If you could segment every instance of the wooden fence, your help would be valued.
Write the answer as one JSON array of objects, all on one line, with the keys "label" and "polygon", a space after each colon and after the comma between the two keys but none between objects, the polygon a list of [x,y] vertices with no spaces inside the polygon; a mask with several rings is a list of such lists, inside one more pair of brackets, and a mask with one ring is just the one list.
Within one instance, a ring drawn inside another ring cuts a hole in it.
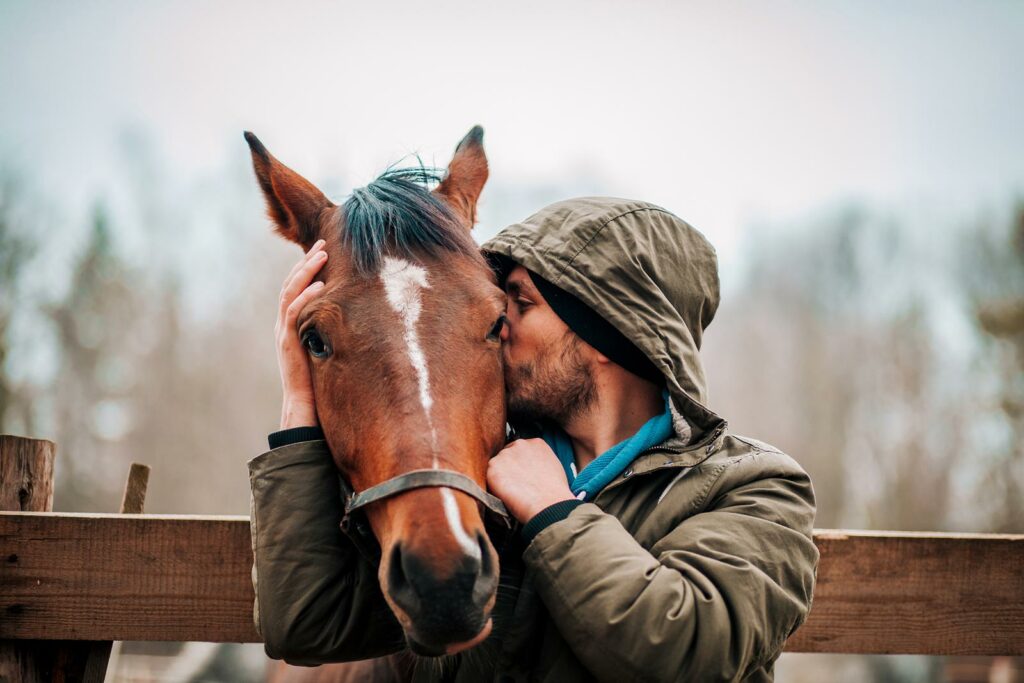
[{"label": "wooden fence", "polygon": [[[259,642],[252,623],[251,555],[248,518],[242,517],[19,513],[0,513],[0,639],[147,640],[236,642]],[[821,556],[812,612],[806,623],[787,643],[788,652],[991,655],[1024,655],[1024,536],[864,532],[820,530],[815,537]]]},{"label": "wooden fence", "polygon": [[[231,642],[259,642],[252,623],[251,553],[248,518],[237,516],[185,516],[0,512],[0,640],[35,641],[47,640],[80,641],[147,640]],[[805,625],[787,642],[787,652],[959,655],[1024,655],[1024,536],[819,530],[814,534],[821,556],[812,612]]]}]

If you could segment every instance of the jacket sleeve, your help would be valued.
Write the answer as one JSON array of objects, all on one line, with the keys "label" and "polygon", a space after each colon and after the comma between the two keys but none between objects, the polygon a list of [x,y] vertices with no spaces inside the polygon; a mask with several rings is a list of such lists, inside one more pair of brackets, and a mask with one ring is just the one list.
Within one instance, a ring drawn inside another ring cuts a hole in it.
[{"label": "jacket sleeve", "polygon": [[325,441],[321,439],[288,444],[269,451],[249,461],[251,496],[251,535],[254,558],[252,577],[255,591],[254,620],[263,639],[268,657],[309,665],[374,657],[395,652],[404,647],[402,630],[382,596],[375,568],[363,558],[338,526],[343,513],[338,474]]},{"label": "jacket sleeve", "polygon": [[532,568],[538,590],[561,634],[587,669],[601,680],[733,681],[774,660],[787,637],[803,622],[810,608],[819,552],[812,541],[814,498],[809,478],[791,458],[778,452],[757,452],[710,465],[715,469],[702,511],[683,520],[648,550],[639,544],[616,518],[592,504],[580,505],[567,518],[540,531],[523,556]]}]

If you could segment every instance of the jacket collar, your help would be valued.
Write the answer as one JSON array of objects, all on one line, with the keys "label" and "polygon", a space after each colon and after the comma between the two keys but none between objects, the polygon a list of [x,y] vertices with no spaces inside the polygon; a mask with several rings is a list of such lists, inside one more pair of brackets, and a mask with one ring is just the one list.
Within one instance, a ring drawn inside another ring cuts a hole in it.
[{"label": "jacket collar", "polygon": [[639,454],[626,469],[620,477],[610,483],[604,490],[612,487],[634,475],[641,474],[661,469],[678,469],[696,466],[708,458],[720,447],[728,426],[727,421],[699,404],[693,403],[702,409],[699,416],[706,419],[699,433],[687,418],[682,415],[675,406],[674,402],[670,400],[669,405],[675,429],[675,433],[663,442]]}]

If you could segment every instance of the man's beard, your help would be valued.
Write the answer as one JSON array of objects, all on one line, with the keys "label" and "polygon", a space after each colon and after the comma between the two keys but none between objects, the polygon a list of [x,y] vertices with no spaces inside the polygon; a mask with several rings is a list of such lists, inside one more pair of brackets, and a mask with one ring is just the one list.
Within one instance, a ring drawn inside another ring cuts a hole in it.
[{"label": "man's beard", "polygon": [[511,422],[518,422],[548,420],[563,426],[590,408],[596,398],[596,386],[590,370],[581,353],[582,341],[570,329],[563,339],[548,346],[533,362],[515,365],[505,362],[505,379],[508,417]]}]

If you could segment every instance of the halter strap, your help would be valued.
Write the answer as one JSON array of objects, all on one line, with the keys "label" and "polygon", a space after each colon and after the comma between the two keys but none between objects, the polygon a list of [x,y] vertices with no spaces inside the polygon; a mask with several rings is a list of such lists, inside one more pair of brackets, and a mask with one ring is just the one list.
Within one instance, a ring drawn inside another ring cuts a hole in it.
[{"label": "halter strap", "polygon": [[496,497],[482,489],[475,481],[466,475],[451,470],[437,469],[420,469],[407,472],[357,493],[346,496],[345,510],[348,514],[371,503],[411,489],[427,487],[447,487],[459,490],[473,497],[493,512],[508,521],[509,515],[503,503]]}]

